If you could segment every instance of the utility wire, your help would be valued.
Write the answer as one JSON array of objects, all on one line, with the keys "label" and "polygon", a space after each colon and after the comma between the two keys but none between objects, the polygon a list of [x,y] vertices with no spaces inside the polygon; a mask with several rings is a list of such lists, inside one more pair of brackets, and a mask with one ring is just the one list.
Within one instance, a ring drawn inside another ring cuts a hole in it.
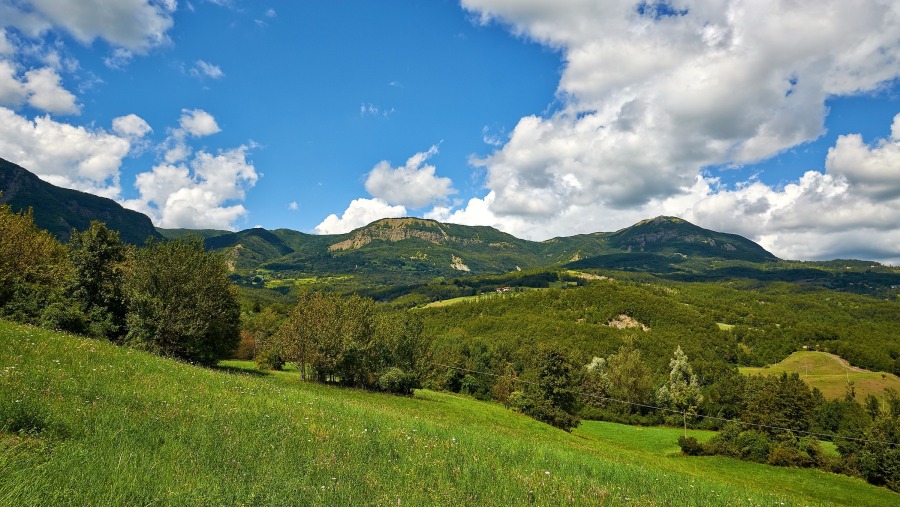
[{"label": "utility wire", "polygon": [[[748,422],[734,419],[730,419],[707,415],[699,414],[690,414],[698,418],[737,423],[747,426],[751,426],[768,429],[802,434],[819,437],[824,437],[831,440],[838,439],[866,443],[871,443],[890,446],[898,446],[900,443],[874,440],[799,430],[765,424]],[[685,412],[665,407],[644,404],[613,398],[583,393],[583,396],[602,401],[610,401],[633,406],[679,414],[685,414]],[[480,371],[433,362],[434,365],[465,372],[473,373],[497,377],[503,376],[493,373]],[[514,380],[524,384],[539,386],[539,384],[525,380],[516,377]]]}]

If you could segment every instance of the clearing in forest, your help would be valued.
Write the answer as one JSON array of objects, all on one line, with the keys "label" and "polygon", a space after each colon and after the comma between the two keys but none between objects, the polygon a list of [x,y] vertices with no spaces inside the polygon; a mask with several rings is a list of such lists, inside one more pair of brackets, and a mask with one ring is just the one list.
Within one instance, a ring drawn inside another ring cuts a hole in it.
[{"label": "clearing in forest", "polygon": [[776,364],[764,367],[741,367],[740,372],[746,375],[755,374],[768,375],[786,373],[798,373],[807,384],[820,390],[827,399],[836,399],[845,396],[849,382],[853,382],[857,400],[863,401],[869,393],[881,397],[887,388],[892,388],[900,392],[900,378],[890,373],[870,371],[852,366],[843,358],[826,352],[810,351],[798,351]]}]

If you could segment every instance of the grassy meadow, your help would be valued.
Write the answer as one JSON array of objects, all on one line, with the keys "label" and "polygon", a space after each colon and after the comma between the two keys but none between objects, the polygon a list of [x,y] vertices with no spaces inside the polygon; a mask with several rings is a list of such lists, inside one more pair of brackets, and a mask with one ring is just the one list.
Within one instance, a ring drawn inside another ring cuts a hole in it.
[{"label": "grassy meadow", "polygon": [[[205,369],[105,343],[0,321],[0,505],[598,505],[898,505],[900,495],[857,479],[810,470],[779,468],[715,457],[683,457],[677,450],[678,429],[633,427],[588,421],[570,435],[494,404],[421,389],[412,399],[301,382],[295,372],[261,373],[245,362],[226,362],[216,369]],[[690,432],[703,441],[710,432]]]},{"label": "grassy meadow", "polygon": [[839,357],[829,353],[813,351],[799,351],[793,353],[782,361],[773,365],[764,367],[740,367],[741,373],[746,374],[780,375],[782,373],[797,373],[807,384],[820,390],[826,399],[841,399],[846,393],[848,382],[853,382],[857,400],[863,401],[869,393],[881,397],[885,389],[890,388],[900,391],[900,378],[890,373],[876,372],[854,367]]}]

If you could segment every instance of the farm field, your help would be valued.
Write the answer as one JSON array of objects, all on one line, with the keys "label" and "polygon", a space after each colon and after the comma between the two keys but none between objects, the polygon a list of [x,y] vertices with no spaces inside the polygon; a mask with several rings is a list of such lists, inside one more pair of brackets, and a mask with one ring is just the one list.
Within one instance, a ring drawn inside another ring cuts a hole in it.
[{"label": "farm field", "polygon": [[797,373],[809,386],[818,388],[828,400],[842,398],[846,393],[848,382],[853,382],[857,400],[863,401],[869,393],[881,397],[886,389],[890,388],[900,391],[900,377],[889,373],[870,371],[851,366],[839,356],[823,352],[813,351],[799,351],[793,353],[782,361],[768,367],[740,367],[740,372],[747,375],[753,374],[776,375],[783,373]]},{"label": "farm field", "polygon": [[[272,505],[514,505],[530,503],[541,505],[817,505],[822,504],[897,505],[899,495],[856,479],[809,470],[778,468],[715,457],[682,457],[677,451],[678,429],[634,427],[587,421],[570,435],[494,404],[420,389],[411,399],[305,383],[293,372],[261,373],[245,362],[227,362],[217,369],[206,369],[91,340],[0,321],[0,505],[212,505],[235,504]],[[709,432],[691,432],[701,440],[709,437]]]}]

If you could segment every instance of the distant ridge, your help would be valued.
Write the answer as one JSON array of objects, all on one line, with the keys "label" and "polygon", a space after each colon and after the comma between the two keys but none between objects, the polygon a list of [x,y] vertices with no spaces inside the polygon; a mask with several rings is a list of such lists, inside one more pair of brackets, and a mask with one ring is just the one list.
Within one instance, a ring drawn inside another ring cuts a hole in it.
[{"label": "distant ridge", "polygon": [[777,257],[752,241],[739,235],[707,230],[678,217],[662,216],[645,220],[615,232],[601,232],[564,237],[538,242],[521,239],[488,226],[469,226],[411,217],[381,219],[345,234],[313,235],[285,229],[270,230],[255,228],[234,232],[214,230],[156,229],[145,215],[124,208],[112,200],[51,185],[19,166],[0,159],[0,202],[8,202],[16,211],[33,207],[36,224],[66,241],[74,228],[84,230],[92,220],[100,220],[119,232],[125,242],[141,244],[149,237],[170,239],[193,235],[204,238],[207,248],[225,253],[235,270],[263,268],[269,270],[324,275],[342,274],[382,279],[386,283],[416,283],[442,277],[450,278],[468,274],[496,274],[546,267],[620,269],[667,273],[681,271],[680,265],[692,258],[760,262],[778,261]]},{"label": "distant ridge", "polygon": [[668,216],[661,216],[642,221],[632,226],[608,235],[607,240],[608,244],[617,249],[630,252],[634,251],[660,253],[677,254],[688,256],[716,257],[757,262],[774,261],[779,259],[753,241],[738,235],[718,232],[702,228],[680,218]]},{"label": "distant ridge", "polygon": [[21,167],[0,157],[0,203],[7,203],[16,212],[32,208],[36,225],[50,232],[62,241],[67,241],[71,235],[72,229],[83,230],[88,228],[93,220],[103,221],[110,228],[119,232],[122,240],[127,243],[136,244],[143,244],[148,237],[161,238],[148,216],[135,211],[126,209],[111,199],[106,198],[87,193],[55,186],[40,179],[36,175]]},{"label": "distant ridge", "polygon": [[270,231],[258,228],[207,238],[207,248],[226,252],[236,269],[252,269],[262,267],[269,270],[324,274],[384,275],[390,273],[411,284],[436,277],[455,277],[467,274],[498,274],[527,269],[552,267],[630,269],[663,272],[674,272],[679,264],[690,258],[705,258],[759,262],[778,261],[777,257],[752,241],[738,235],[707,230],[676,217],[656,217],[615,232],[605,232],[556,238],[542,242],[524,240],[487,226],[468,226],[407,217],[382,219],[344,234],[332,235],[311,235],[285,229]]}]

